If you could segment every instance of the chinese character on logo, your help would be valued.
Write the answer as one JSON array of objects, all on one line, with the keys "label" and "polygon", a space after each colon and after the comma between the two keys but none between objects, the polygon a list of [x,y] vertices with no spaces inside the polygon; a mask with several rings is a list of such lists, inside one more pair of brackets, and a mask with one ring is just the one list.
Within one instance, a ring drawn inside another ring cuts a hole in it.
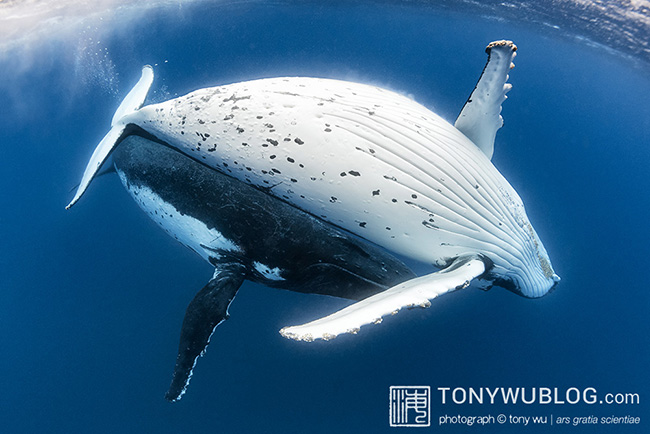
[{"label": "chinese character on logo", "polygon": [[391,427],[426,427],[430,426],[430,386],[390,386],[390,398],[389,415]]}]

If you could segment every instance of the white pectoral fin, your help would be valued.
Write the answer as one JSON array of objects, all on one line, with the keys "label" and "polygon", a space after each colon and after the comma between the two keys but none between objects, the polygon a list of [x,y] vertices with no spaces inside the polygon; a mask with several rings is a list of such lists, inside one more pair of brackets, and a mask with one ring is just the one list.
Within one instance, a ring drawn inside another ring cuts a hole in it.
[{"label": "white pectoral fin", "polygon": [[112,128],[104,137],[96,147],[88,163],[82,176],[82,179],[72,200],[65,208],[69,210],[82,196],[103,165],[110,154],[119,142],[127,125],[125,118],[126,116],[135,112],[141,108],[145,100],[153,80],[153,71],[152,67],[147,65],[143,67],[140,79],[127,95],[118,108],[115,113],[111,124]]},{"label": "white pectoral fin", "polygon": [[360,301],[328,316],[302,325],[283,328],[280,332],[284,337],[297,340],[310,341],[318,339],[329,340],[342,333],[357,333],[360,327],[367,324],[381,322],[384,315],[397,313],[402,307],[429,307],[431,300],[442,294],[469,286],[471,280],[483,274],[486,269],[485,263],[478,255],[469,255],[457,258],[449,267],[438,272],[410,280]]},{"label": "white pectoral fin", "polygon": [[496,132],[504,124],[501,115],[501,105],[506,98],[506,94],[512,87],[508,82],[508,72],[515,66],[512,62],[516,54],[517,47],[510,41],[496,41],[489,44],[486,49],[488,56],[488,61],[474,90],[465,104],[455,123],[455,127],[476,144],[488,158],[492,157]]},{"label": "white pectoral fin", "polygon": [[143,105],[154,78],[153,68],[148,65],[143,67],[140,79],[123,100],[114,115],[111,124],[113,126],[120,121],[123,117],[140,109]]},{"label": "white pectoral fin", "polygon": [[113,150],[121,136],[126,126],[124,124],[118,123],[117,125],[113,126],[95,149],[90,159],[82,176],[82,179],[72,200],[66,207],[66,210],[70,208],[79,200],[86,190],[91,182],[97,174],[112,150]]}]

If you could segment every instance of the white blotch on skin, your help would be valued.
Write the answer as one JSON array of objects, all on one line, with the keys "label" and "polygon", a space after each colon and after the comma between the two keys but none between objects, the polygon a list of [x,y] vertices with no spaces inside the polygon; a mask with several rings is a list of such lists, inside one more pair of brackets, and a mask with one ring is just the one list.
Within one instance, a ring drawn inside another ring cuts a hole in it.
[{"label": "white blotch on skin", "polygon": [[271,280],[280,281],[285,280],[281,275],[281,269],[277,267],[271,268],[261,263],[255,261],[253,264],[256,271],[263,275],[266,278]]},{"label": "white blotch on skin", "polygon": [[181,243],[194,251],[209,262],[209,257],[217,255],[215,251],[242,252],[241,248],[232,241],[226,238],[216,228],[209,228],[201,221],[186,214],[182,214],[171,204],[165,201],[152,190],[148,188],[127,183],[124,172],[118,171],[121,180],[138,205],[148,214],[151,219],[159,225],[171,236]]}]

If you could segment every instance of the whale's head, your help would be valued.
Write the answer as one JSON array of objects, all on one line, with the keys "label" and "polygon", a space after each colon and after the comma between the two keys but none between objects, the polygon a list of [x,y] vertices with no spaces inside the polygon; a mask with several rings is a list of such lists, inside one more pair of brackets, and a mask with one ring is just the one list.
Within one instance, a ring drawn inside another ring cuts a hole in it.
[{"label": "whale's head", "polygon": [[543,296],[553,289],[560,282],[560,277],[555,273],[548,254],[540,238],[527,217],[523,203],[515,191],[507,186],[503,186],[499,189],[500,197],[510,216],[509,234],[511,238],[510,242],[515,248],[514,257],[505,261],[506,265],[501,270],[500,261],[495,261],[494,284],[498,285],[527,298],[535,298]]}]

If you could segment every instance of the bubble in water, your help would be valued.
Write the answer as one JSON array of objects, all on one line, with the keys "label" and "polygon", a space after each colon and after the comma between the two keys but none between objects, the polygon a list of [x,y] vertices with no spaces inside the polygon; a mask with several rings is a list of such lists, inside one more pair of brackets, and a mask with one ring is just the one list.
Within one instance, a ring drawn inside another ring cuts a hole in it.
[{"label": "bubble in water", "polygon": [[96,30],[89,27],[82,31],[82,35],[77,46],[75,54],[75,76],[80,83],[85,87],[93,87],[102,89],[105,92],[114,96],[118,94],[119,81],[114,62],[112,60],[108,48],[104,46],[99,38],[95,36]]}]

